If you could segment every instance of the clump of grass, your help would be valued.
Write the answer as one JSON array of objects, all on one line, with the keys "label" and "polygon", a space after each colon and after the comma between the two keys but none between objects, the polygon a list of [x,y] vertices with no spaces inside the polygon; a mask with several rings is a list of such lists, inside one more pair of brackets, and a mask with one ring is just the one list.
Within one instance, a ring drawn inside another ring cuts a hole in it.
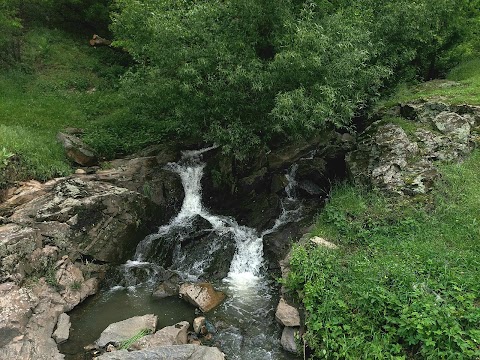
[{"label": "clump of grass", "polygon": [[436,358],[474,359],[480,357],[480,282],[478,248],[480,244],[480,184],[477,179],[480,166],[480,151],[476,152],[462,164],[446,165],[441,168],[442,179],[428,199],[420,202],[391,198],[348,185],[341,185],[334,190],[330,201],[318,219],[313,234],[323,236],[340,245],[340,250],[329,250],[308,245],[295,248],[291,262],[291,272],[287,281],[289,288],[301,297],[306,310],[307,340],[319,358],[368,359],[393,359]]},{"label": "clump of grass", "polygon": [[130,338],[120,343],[119,347],[120,349],[124,349],[126,350],[130,348],[130,346],[140,339],[147,335],[151,334],[151,331],[148,329],[143,329]]}]

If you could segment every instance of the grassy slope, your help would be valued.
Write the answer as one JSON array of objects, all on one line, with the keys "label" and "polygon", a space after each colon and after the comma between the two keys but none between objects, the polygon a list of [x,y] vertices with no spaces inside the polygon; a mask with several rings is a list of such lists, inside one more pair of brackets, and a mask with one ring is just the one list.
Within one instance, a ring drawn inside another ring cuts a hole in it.
[{"label": "grassy slope", "polygon": [[21,177],[31,177],[39,179],[45,179],[69,173],[72,169],[55,137],[58,131],[68,127],[85,127],[92,126],[93,110],[98,99],[111,96],[109,92],[101,89],[106,87],[108,80],[98,75],[103,66],[97,53],[103,50],[89,48],[87,38],[82,42],[60,31],[40,28],[31,30],[25,35],[22,61],[23,69],[0,72],[0,151],[21,156]]},{"label": "grassy slope", "polygon": [[[291,274],[287,282],[291,290],[300,296],[307,311],[308,342],[313,346],[318,357],[336,359],[480,359],[480,257],[478,250],[480,243],[480,184],[478,180],[480,165],[480,151],[477,151],[463,164],[448,165],[441,168],[442,178],[431,195],[418,203],[384,196],[345,184],[336,187],[329,203],[319,217],[312,234],[325,237],[340,245],[340,250],[335,251],[298,245],[293,254]],[[468,65],[455,70],[453,74],[463,74],[463,84],[472,84],[472,88],[462,87],[459,93],[450,92],[450,99],[480,104],[480,91],[476,93],[480,80],[480,66],[474,69]],[[391,101],[406,100],[403,92]],[[435,90],[444,94],[454,88]]]}]

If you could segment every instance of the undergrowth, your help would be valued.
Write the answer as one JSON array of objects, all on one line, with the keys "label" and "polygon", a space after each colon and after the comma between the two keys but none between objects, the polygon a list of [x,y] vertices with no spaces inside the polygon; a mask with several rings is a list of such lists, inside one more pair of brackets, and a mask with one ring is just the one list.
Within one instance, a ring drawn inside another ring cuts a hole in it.
[{"label": "undergrowth", "polygon": [[319,217],[312,235],[322,236],[339,245],[340,250],[331,250],[311,245],[297,246],[294,250],[287,284],[290,290],[302,299],[306,311],[307,341],[318,358],[337,359],[480,359],[480,259],[478,252],[480,241],[480,184],[477,179],[480,166],[480,151],[476,153],[462,164],[444,166],[441,170],[442,178],[431,195],[425,198],[406,201],[400,198],[392,198],[345,184],[337,187],[332,193],[331,200]]}]

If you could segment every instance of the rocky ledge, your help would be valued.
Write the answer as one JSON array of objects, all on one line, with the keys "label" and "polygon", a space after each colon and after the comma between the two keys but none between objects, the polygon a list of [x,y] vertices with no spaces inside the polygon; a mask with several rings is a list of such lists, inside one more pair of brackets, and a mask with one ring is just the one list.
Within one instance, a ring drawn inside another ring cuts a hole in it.
[{"label": "rocky ledge", "polygon": [[[111,162],[110,169],[79,171],[77,175],[53,180],[43,184],[35,181],[29,181],[7,191],[4,202],[0,203],[0,326],[0,358],[30,360],[63,359],[52,336],[61,314],[71,310],[87,297],[95,293],[108,264],[123,262],[141,239],[157,225],[171,216],[181,204],[183,193],[180,180],[162,167],[174,156],[162,154],[155,156],[147,156]],[[59,343],[65,337],[60,330],[54,336]]]}]

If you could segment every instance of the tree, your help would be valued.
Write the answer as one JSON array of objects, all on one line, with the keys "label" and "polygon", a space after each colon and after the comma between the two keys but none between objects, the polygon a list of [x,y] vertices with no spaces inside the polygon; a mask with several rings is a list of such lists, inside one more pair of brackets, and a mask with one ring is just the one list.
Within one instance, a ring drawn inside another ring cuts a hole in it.
[{"label": "tree", "polygon": [[[402,79],[438,73],[439,58],[461,40],[461,16],[453,12],[455,0],[442,0],[433,4],[426,0],[389,0],[380,2],[373,0],[344,1],[308,0],[287,0],[275,3],[265,0],[202,1],[164,0],[116,0],[112,27],[115,37],[114,44],[132,54],[137,64],[123,79],[123,90],[137,121],[156,122],[158,137],[192,137],[221,145],[224,150],[242,158],[256,148],[297,137],[307,137],[324,128],[349,128],[353,117],[375,99],[383,89]],[[470,2],[465,0],[466,8],[471,8]]]}]

